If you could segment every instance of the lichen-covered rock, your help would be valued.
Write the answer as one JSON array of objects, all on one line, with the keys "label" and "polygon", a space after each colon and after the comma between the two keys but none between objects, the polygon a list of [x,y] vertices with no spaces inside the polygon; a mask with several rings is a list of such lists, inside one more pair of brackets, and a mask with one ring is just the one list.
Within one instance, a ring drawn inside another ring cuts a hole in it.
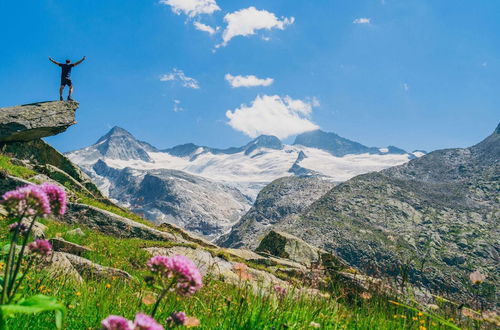
[{"label": "lichen-covered rock", "polygon": [[[223,278],[225,282],[241,285],[243,281],[247,281],[254,288],[255,292],[272,289],[276,284],[285,287],[289,287],[288,283],[280,279],[268,272],[244,266],[236,262],[228,261],[216,256],[214,257],[209,251],[202,249],[177,246],[170,248],[146,248],[145,250],[154,256],[159,255],[169,256],[178,255],[183,255],[192,260],[199,269],[203,276],[210,275]],[[242,278],[239,272],[240,267],[245,267],[244,271],[246,276]]]},{"label": "lichen-covered rock", "polygon": [[292,218],[301,212],[327,192],[335,185],[334,183],[317,177],[294,177],[292,176],[278,179],[269,184],[259,193],[255,202],[251,209],[233,226],[230,232],[222,236],[216,241],[220,246],[234,248],[242,248],[255,249],[258,245],[260,241],[271,229],[275,225],[287,219]]},{"label": "lichen-covered rock", "polygon": [[76,271],[85,279],[110,279],[114,277],[117,277],[125,279],[132,279],[133,277],[128,273],[120,269],[110,267],[106,267],[95,263],[89,260],[69,253],[58,252],[68,260]]},{"label": "lichen-covered rock", "polygon": [[81,256],[83,253],[91,251],[89,248],[67,241],[62,238],[51,238],[49,241],[52,245],[54,251],[69,253],[75,255]]},{"label": "lichen-covered rock", "polygon": [[312,246],[296,236],[282,232],[272,230],[264,237],[255,251],[263,254],[275,256],[281,258],[285,258],[308,266],[312,264],[318,263],[321,259],[322,254],[327,253],[317,248]]},{"label": "lichen-covered rock", "polygon": [[75,118],[75,113],[78,106],[78,102],[72,102],[57,101],[53,102],[43,102],[12,107],[0,108],[0,142],[23,141],[28,141],[58,134],[65,131],[68,127],[76,123]]}]

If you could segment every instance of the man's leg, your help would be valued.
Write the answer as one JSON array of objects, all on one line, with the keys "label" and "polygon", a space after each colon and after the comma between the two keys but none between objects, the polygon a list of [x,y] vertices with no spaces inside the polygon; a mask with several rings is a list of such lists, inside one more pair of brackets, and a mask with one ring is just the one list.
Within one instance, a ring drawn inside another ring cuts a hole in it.
[{"label": "man's leg", "polygon": [[69,88],[68,100],[72,100],[71,101],[73,100],[71,96],[72,96],[73,90],[73,85],[70,85]]},{"label": "man's leg", "polygon": [[60,97],[60,101],[64,100],[63,99],[63,95],[64,85],[61,85],[59,91]]}]

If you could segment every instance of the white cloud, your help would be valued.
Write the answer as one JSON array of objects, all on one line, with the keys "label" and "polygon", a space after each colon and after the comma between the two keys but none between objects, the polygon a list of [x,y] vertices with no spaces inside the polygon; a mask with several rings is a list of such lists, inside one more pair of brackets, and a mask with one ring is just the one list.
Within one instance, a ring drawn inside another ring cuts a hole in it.
[{"label": "white cloud", "polygon": [[370,24],[371,20],[370,18],[358,18],[353,21],[353,24]]},{"label": "white cloud", "polygon": [[224,46],[233,38],[237,36],[246,36],[255,34],[257,30],[265,29],[270,30],[274,28],[284,30],[285,26],[294,23],[294,17],[289,18],[283,17],[281,19],[277,18],[275,14],[264,10],[258,10],[254,7],[251,7],[243,9],[225,15],[224,19],[227,25],[223,33],[223,41],[221,45]]},{"label": "white cloud", "polygon": [[408,84],[407,83],[403,83],[402,86],[405,92],[408,92],[410,88]]},{"label": "white cloud", "polygon": [[241,75],[234,76],[229,73],[225,75],[225,78],[233,88],[244,87],[268,86],[274,82],[274,79],[270,78],[267,78],[263,79],[259,78],[254,75],[241,76]]},{"label": "white cloud", "polygon": [[181,101],[177,99],[174,99],[174,103],[173,110],[175,112],[179,112],[184,111],[184,107],[183,109],[180,104],[181,104]]},{"label": "white cloud", "polygon": [[220,10],[215,0],[160,0],[160,3],[171,6],[173,12],[179,15],[179,14],[184,13],[190,17],[194,17],[201,14],[211,14],[216,11]]},{"label": "white cloud", "polygon": [[195,89],[199,89],[199,84],[197,80],[193,78],[186,76],[183,71],[176,68],[174,68],[171,73],[164,74],[160,76],[160,81],[180,81],[184,87]]},{"label": "white cloud", "polygon": [[218,28],[214,28],[210,26],[197,21],[196,20],[193,24],[197,30],[209,33],[211,35],[215,34],[217,32]]},{"label": "white cloud", "polygon": [[281,139],[297,134],[318,129],[320,128],[309,119],[314,105],[313,102],[293,99],[287,95],[283,98],[277,95],[258,95],[250,106],[242,104],[240,107],[232,111],[228,110],[225,115],[229,120],[228,124],[234,129],[240,131],[253,138],[263,134],[276,136]]}]

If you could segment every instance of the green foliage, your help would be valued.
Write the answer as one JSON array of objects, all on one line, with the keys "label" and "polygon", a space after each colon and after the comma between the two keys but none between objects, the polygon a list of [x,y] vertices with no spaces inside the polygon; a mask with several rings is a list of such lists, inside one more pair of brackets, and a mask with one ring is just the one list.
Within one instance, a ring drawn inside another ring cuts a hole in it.
[{"label": "green foliage", "polygon": [[65,306],[57,301],[56,298],[43,295],[36,295],[28,298],[20,300],[18,303],[14,304],[0,305],[1,317],[4,319],[13,317],[17,314],[38,314],[42,312],[46,312],[53,311],[55,314],[55,321],[57,329],[62,329],[63,316],[65,311]]},{"label": "green foliage", "polygon": [[11,158],[4,155],[0,154],[0,170],[4,170],[7,174],[18,177],[22,178],[27,179],[35,175],[37,173],[32,170],[23,166],[16,165],[12,164],[11,159]]}]

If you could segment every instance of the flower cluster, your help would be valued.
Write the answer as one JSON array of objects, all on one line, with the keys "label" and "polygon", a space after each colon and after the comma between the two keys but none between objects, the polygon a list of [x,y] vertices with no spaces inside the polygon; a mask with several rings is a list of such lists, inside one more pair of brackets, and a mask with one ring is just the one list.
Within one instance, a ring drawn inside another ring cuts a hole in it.
[{"label": "flower cluster", "polygon": [[29,244],[28,247],[32,253],[40,254],[41,255],[46,256],[50,255],[52,251],[52,246],[51,244],[48,240],[38,239],[37,240]]},{"label": "flower cluster", "polygon": [[11,232],[15,232],[17,229],[19,233],[22,234],[26,233],[28,230],[28,226],[25,224],[21,222],[16,222],[9,225],[9,231]]},{"label": "flower cluster", "polygon": [[278,285],[277,284],[274,288],[274,290],[279,299],[283,299],[286,296],[287,292],[286,288],[282,287]]},{"label": "flower cluster", "polygon": [[66,210],[66,206],[67,200],[65,190],[60,187],[56,185],[48,183],[45,183],[39,186],[46,194],[50,202],[52,209],[52,213],[60,215],[64,215]]},{"label": "flower cluster", "polygon": [[2,197],[2,203],[6,205],[7,208],[20,215],[46,215],[51,213],[50,201],[46,193],[39,186],[33,185],[27,185],[5,193]]},{"label": "flower cluster", "polygon": [[184,256],[177,255],[172,257],[158,256],[153,257],[148,261],[147,265],[153,273],[158,273],[168,278],[173,278],[176,283],[176,292],[182,295],[190,295],[194,293],[202,287],[202,277],[198,269],[191,260]]},{"label": "flower cluster", "polygon": [[35,215],[42,216],[54,213],[61,215],[65,213],[66,207],[66,195],[63,189],[53,184],[45,183],[41,185],[27,185],[5,193],[2,197],[2,202],[10,211],[20,215],[26,215],[31,216]]},{"label": "flower cluster", "polygon": [[176,325],[185,325],[187,318],[186,314],[183,312],[174,312],[166,319],[167,323],[172,323]]},{"label": "flower cluster", "polygon": [[151,317],[147,315],[139,313],[140,314],[136,314],[134,322],[126,319],[126,318],[120,316],[112,315],[109,316],[101,322],[102,328],[104,330],[164,330],[164,327],[158,323]]}]

